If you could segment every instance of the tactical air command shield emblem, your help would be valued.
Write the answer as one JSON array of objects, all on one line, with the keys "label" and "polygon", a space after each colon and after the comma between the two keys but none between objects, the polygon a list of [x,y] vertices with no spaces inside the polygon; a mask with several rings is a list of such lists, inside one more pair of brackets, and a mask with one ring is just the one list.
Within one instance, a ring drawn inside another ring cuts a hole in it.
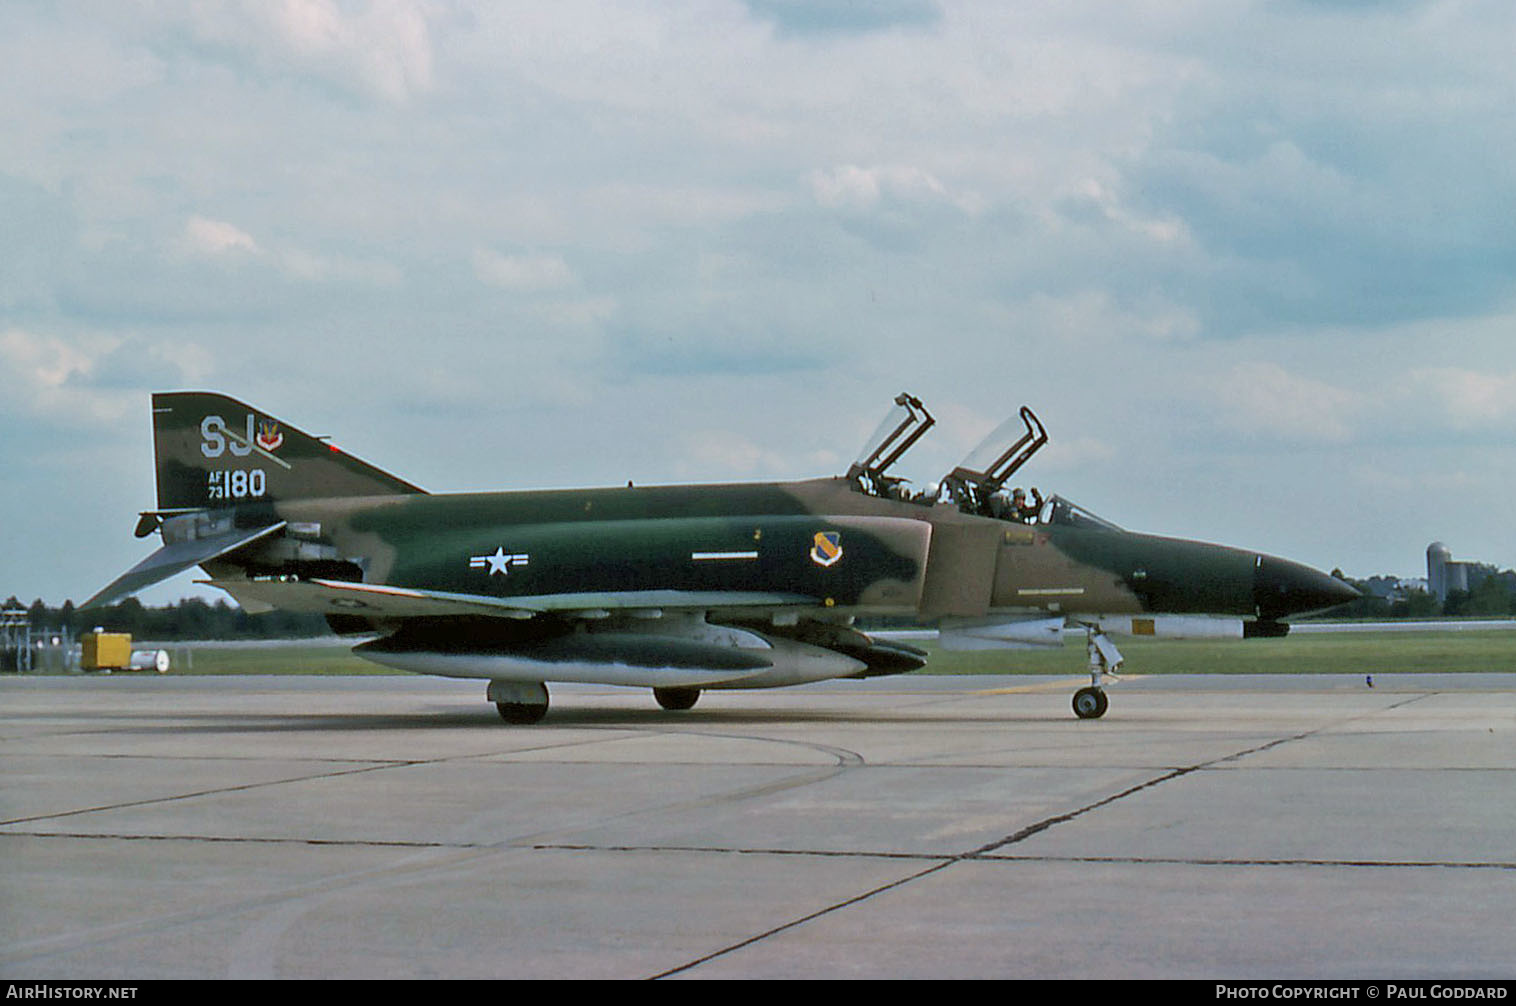
[{"label": "tactical air command shield emblem", "polygon": [[834,531],[824,531],[815,533],[813,540],[813,546],[810,552],[810,558],[817,564],[823,567],[830,567],[839,561],[843,555],[843,549],[840,543],[840,532]]},{"label": "tactical air command shield emblem", "polygon": [[258,430],[256,442],[263,450],[271,452],[278,449],[282,445],[283,439],[282,433],[277,423],[269,420],[263,420],[258,423]]}]

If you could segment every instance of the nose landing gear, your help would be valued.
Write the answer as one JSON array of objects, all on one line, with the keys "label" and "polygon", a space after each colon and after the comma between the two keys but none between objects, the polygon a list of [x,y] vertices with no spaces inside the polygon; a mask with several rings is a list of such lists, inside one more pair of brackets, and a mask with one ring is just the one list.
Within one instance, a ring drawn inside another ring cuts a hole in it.
[{"label": "nose landing gear", "polygon": [[1088,663],[1091,676],[1091,685],[1077,690],[1072,699],[1072,709],[1079,719],[1097,719],[1104,715],[1108,707],[1108,698],[1104,690],[1104,676],[1108,673],[1114,675],[1124,662],[1124,658],[1109,638],[1096,625],[1086,625]]},{"label": "nose landing gear", "polygon": [[1094,687],[1084,687],[1075,693],[1072,700],[1072,707],[1076,716],[1082,719],[1092,719],[1102,717],[1108,707],[1108,698],[1103,689]]}]

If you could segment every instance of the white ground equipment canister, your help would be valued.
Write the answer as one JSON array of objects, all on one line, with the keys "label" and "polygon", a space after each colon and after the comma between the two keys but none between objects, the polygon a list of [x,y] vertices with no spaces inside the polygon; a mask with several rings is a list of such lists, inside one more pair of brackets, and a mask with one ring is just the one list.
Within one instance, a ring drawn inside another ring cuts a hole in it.
[{"label": "white ground equipment canister", "polygon": [[131,653],[129,666],[132,670],[155,671],[160,674],[168,672],[170,665],[169,653],[164,650],[135,650]]}]

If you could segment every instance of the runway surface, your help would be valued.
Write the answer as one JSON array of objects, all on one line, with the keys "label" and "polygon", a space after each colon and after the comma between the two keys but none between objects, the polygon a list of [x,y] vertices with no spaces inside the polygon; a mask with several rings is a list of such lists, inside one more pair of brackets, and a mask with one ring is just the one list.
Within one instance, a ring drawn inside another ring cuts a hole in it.
[{"label": "runway surface", "polygon": [[555,686],[548,720],[532,728],[501,725],[480,683],[401,677],[8,677],[0,681],[0,975],[11,979],[544,977],[572,978],[891,977],[1513,978],[1516,957],[1516,675],[1338,677],[1145,677],[1117,684],[1105,720],[1072,718],[1072,679],[905,677],[761,692],[708,694],[688,713],[662,713],[644,690]]}]

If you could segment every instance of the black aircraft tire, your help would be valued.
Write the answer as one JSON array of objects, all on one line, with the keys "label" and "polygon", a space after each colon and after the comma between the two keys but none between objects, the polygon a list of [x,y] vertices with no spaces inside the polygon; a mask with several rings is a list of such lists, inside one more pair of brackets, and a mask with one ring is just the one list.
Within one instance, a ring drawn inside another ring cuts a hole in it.
[{"label": "black aircraft tire", "polygon": [[1081,719],[1097,719],[1104,715],[1108,707],[1108,698],[1102,689],[1091,687],[1079,689],[1074,695],[1072,701],[1072,708],[1077,717]]},{"label": "black aircraft tire", "polygon": [[672,687],[670,688],[654,688],[653,693],[656,700],[663,709],[673,711],[688,710],[694,706],[701,694],[701,689],[694,687]]},{"label": "black aircraft tire", "polygon": [[530,725],[541,721],[546,715],[548,708],[547,703],[539,704],[496,702],[498,713],[504,721],[511,724]]}]

